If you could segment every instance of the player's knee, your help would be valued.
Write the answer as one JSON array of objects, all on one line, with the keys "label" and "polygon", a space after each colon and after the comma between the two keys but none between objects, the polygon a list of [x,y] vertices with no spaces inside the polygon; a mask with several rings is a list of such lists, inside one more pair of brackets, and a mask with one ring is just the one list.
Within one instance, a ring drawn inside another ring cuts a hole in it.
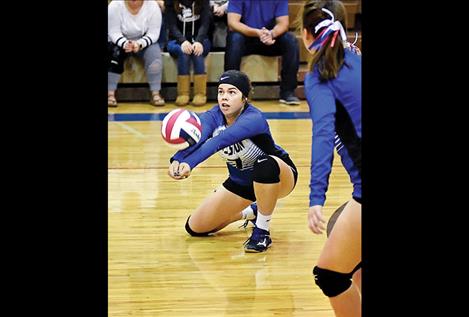
[{"label": "player's knee", "polygon": [[272,184],[280,182],[280,167],[277,161],[272,157],[268,155],[265,155],[258,157],[254,164],[253,179],[255,182],[259,183]]},{"label": "player's knee", "polygon": [[341,273],[325,269],[315,266],[313,272],[315,279],[316,284],[320,287],[324,294],[329,297],[334,297],[344,292],[351,286],[352,282],[351,278],[353,274],[349,273]]},{"label": "player's knee", "polygon": [[196,232],[192,230],[189,224],[189,222],[190,216],[189,216],[186,221],[185,228],[186,230],[191,236],[202,237],[208,236],[211,233],[215,231],[203,232]]}]

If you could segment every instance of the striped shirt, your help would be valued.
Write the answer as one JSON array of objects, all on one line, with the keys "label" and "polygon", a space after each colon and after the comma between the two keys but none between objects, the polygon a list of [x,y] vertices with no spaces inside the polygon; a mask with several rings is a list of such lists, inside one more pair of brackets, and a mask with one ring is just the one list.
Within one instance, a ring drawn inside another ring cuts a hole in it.
[{"label": "striped shirt", "polygon": [[125,1],[117,0],[112,0],[108,6],[108,41],[110,41],[122,48],[128,40],[136,41],[144,48],[157,42],[159,37],[162,21],[162,15],[161,10],[156,1],[143,1],[143,4],[137,15],[131,14],[125,5]]}]

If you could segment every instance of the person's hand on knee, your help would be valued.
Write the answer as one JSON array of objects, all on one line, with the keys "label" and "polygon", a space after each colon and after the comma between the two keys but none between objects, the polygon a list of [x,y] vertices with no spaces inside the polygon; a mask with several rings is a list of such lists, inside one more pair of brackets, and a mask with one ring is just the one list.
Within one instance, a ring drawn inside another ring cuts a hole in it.
[{"label": "person's hand on knee", "polygon": [[190,55],[192,53],[193,49],[193,48],[190,42],[186,40],[187,41],[185,41],[181,44],[181,48],[184,53]]},{"label": "person's hand on knee", "polygon": [[203,45],[199,42],[195,42],[192,46],[192,51],[195,56],[199,56],[202,55],[203,51]]}]

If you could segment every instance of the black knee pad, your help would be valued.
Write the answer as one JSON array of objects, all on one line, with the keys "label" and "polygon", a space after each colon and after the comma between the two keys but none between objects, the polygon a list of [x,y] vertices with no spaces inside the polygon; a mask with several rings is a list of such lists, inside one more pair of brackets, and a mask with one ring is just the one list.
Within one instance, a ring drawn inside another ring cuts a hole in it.
[{"label": "black knee pad", "polygon": [[108,72],[116,73],[118,74],[122,74],[124,70],[124,63],[126,56],[126,55],[125,51],[113,43],[112,42],[108,42]]},{"label": "black knee pad", "polygon": [[205,232],[201,233],[195,232],[191,229],[188,223],[190,216],[189,216],[186,221],[185,228],[188,233],[192,236],[201,237],[207,236],[211,233],[215,232],[215,230],[209,231],[210,232]]},{"label": "black knee pad", "polygon": [[279,165],[275,159],[268,155],[264,155],[257,158],[254,164],[254,168],[253,179],[255,182],[269,184],[280,183],[280,169]]},{"label": "black knee pad", "polygon": [[353,274],[349,273],[341,273],[325,269],[315,266],[313,270],[314,275],[316,284],[320,287],[324,294],[329,297],[334,297],[344,292],[351,286],[352,282],[351,278]]}]

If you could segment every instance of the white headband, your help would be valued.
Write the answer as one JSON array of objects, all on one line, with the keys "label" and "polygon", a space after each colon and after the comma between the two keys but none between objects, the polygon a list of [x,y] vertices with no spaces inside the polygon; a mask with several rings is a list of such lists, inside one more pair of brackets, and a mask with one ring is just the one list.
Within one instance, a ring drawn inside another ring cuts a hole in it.
[{"label": "white headband", "polygon": [[331,16],[331,19],[327,19],[322,21],[315,26],[315,32],[316,34],[320,28],[324,27],[328,27],[324,32],[324,34],[328,32],[328,30],[336,31],[338,30],[340,31],[340,35],[343,41],[346,41],[347,37],[344,29],[342,25],[339,21],[334,21],[334,17],[333,13],[329,10],[324,8],[320,9],[325,12]]},{"label": "white headband", "polygon": [[321,10],[327,13],[331,16],[332,20],[333,22],[335,18],[333,14],[330,10],[323,8]]}]

